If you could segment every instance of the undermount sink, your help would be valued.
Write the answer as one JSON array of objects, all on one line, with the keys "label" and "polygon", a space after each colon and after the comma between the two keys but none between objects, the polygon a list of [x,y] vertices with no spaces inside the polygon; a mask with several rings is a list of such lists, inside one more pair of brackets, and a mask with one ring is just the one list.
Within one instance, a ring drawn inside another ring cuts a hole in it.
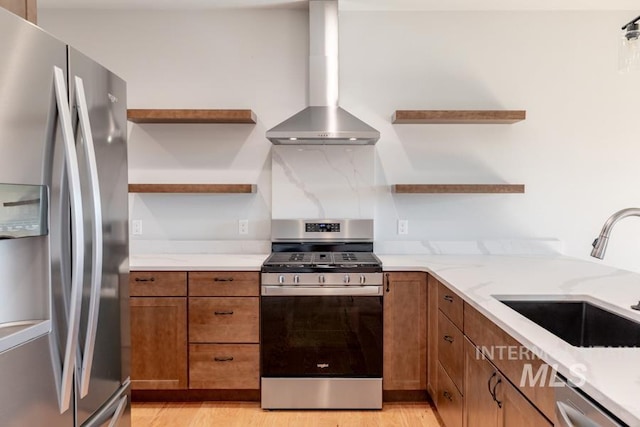
[{"label": "undermount sink", "polygon": [[573,346],[580,347],[640,347],[640,323],[626,318],[584,300],[514,300],[497,298],[498,300],[517,312]]}]

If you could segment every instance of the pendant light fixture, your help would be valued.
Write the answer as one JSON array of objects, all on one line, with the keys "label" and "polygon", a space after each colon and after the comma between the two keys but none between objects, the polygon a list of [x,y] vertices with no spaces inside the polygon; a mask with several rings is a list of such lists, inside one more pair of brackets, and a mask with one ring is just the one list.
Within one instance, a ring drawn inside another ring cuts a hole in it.
[{"label": "pendant light fixture", "polygon": [[640,26],[637,21],[640,21],[640,15],[621,27],[624,32],[621,41],[619,53],[619,70],[622,72],[640,72]]}]

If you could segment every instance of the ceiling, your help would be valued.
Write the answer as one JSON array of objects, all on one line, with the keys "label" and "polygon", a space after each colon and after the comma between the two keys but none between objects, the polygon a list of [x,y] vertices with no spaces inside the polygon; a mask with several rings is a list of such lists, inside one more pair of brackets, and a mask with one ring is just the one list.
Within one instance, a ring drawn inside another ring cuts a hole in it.
[{"label": "ceiling", "polygon": [[[340,10],[396,11],[409,10],[624,10],[635,11],[640,10],[639,0],[460,0],[339,0]],[[308,0],[38,0],[38,7],[43,8],[104,9],[201,9],[236,8],[307,8]]]}]

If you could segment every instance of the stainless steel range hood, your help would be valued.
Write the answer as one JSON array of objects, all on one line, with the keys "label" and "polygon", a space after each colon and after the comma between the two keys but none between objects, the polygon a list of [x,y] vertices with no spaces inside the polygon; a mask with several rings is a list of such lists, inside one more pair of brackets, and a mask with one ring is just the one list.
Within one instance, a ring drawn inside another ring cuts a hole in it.
[{"label": "stainless steel range hood", "polygon": [[338,60],[338,0],[310,0],[309,5],[310,48],[309,69],[309,106],[278,125],[267,131],[266,136],[273,144],[324,145],[371,145],[377,142],[380,135],[378,131],[338,106],[338,77],[339,73]]}]

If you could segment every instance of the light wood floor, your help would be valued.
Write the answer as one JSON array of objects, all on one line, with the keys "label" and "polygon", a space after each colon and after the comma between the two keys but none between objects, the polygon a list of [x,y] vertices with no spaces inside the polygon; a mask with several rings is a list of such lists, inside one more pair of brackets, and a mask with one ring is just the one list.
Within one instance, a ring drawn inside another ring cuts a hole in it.
[{"label": "light wood floor", "polygon": [[132,427],[185,427],[208,426],[243,427],[247,426],[270,427],[441,427],[432,409],[427,402],[413,403],[385,403],[382,411],[263,411],[257,402],[186,402],[164,403],[140,403],[134,402],[132,406]]}]

